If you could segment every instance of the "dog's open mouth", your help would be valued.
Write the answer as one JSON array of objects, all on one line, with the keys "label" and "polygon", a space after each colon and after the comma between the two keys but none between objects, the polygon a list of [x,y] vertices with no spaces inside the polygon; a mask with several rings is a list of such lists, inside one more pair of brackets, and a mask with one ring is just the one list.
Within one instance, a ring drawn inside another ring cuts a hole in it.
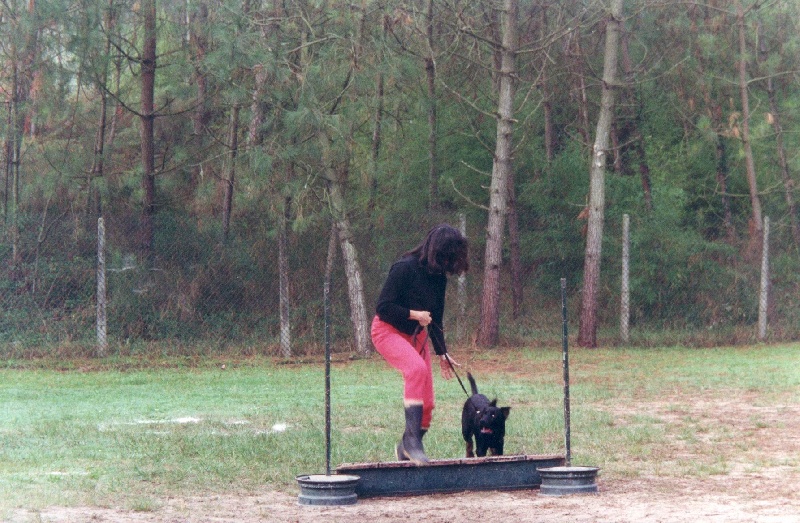
[{"label": "dog's open mouth", "polygon": [[491,434],[493,433],[492,429],[491,429],[487,427],[484,427],[480,429],[481,434]]}]

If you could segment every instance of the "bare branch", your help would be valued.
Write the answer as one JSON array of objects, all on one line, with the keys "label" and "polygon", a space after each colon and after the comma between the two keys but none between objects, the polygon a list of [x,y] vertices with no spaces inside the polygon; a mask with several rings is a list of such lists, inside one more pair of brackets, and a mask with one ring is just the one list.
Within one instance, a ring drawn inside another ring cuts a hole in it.
[{"label": "bare branch", "polygon": [[[467,202],[474,207],[487,211],[491,210],[486,206],[475,202],[461,192],[456,186],[454,180],[450,177],[450,181],[454,191],[460,196]],[[469,168],[476,170],[470,166],[462,161],[462,163]]]}]

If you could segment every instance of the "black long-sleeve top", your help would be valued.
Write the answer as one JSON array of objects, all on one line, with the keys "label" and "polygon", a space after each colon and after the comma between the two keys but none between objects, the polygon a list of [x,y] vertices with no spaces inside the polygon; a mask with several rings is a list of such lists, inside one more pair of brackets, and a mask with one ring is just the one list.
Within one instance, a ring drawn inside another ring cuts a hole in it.
[{"label": "black long-sleeve top", "polygon": [[443,330],[443,318],[447,278],[445,274],[431,274],[415,257],[405,256],[393,264],[378,299],[376,310],[378,316],[381,320],[390,324],[405,334],[413,335],[419,326],[418,321],[409,319],[410,310],[429,311],[433,322],[428,328],[428,334],[433,344],[434,351],[438,356],[447,353]]}]

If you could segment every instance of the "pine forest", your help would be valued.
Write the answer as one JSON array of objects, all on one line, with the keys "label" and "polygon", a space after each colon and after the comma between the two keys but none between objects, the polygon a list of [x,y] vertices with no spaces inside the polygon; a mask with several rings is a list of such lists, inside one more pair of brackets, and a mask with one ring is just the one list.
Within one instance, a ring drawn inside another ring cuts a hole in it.
[{"label": "pine forest", "polygon": [[[144,351],[163,344],[188,350],[237,350],[288,357],[320,350],[327,314],[336,350],[364,356],[372,350],[368,332],[378,293],[393,260],[420,242],[431,227],[444,222],[463,229],[470,242],[470,272],[448,283],[446,324],[449,340],[488,348],[519,340],[557,340],[561,331],[560,279],[566,279],[571,333],[582,347],[657,342],[705,345],[800,340],[800,26],[800,4],[794,0],[3,0],[0,4],[0,77],[2,158],[0,260],[0,354],[4,359],[45,354],[65,356]],[[621,338],[621,290],[624,286],[630,336]],[[106,342],[97,343],[101,321]]]}]

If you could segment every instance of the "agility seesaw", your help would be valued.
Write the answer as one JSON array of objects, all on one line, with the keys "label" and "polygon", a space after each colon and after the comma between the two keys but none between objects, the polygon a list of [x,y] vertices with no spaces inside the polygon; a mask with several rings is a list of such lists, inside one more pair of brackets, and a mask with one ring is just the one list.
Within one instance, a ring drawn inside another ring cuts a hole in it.
[{"label": "agility seesaw", "polygon": [[331,474],[330,461],[330,352],[328,298],[328,282],[325,283],[325,346],[326,474],[296,476],[301,492],[299,499],[300,505],[343,505],[356,503],[358,497],[421,495],[437,493],[484,490],[513,490],[541,488],[542,494],[557,495],[597,492],[595,478],[599,469],[595,467],[575,467],[571,465],[569,386],[566,307],[566,280],[561,278],[563,341],[564,400],[566,457],[559,455],[523,455],[491,456],[482,458],[434,459],[424,466],[419,466],[407,461],[343,464],[337,467],[335,474]]}]

